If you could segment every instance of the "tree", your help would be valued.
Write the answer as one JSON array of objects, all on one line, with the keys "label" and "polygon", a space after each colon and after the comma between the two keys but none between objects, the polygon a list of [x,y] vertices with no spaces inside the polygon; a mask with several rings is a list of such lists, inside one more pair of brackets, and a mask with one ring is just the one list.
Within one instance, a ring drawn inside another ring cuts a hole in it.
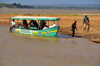
[{"label": "tree", "polygon": [[17,6],[17,4],[15,3],[11,4],[14,6]]},{"label": "tree", "polygon": [[22,6],[19,2],[17,5],[18,8],[22,8]]}]

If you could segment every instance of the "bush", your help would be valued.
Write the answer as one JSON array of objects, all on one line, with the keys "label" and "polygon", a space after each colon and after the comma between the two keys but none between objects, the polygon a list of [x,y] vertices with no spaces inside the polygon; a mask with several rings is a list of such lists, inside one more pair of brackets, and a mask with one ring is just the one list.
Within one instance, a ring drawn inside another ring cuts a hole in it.
[{"label": "bush", "polygon": [[79,16],[75,13],[71,14],[68,15],[72,16]]}]

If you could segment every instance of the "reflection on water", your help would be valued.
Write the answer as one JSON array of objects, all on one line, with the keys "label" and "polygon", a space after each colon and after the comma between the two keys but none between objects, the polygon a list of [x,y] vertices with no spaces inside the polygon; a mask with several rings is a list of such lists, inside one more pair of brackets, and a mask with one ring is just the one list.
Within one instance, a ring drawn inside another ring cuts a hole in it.
[{"label": "reflection on water", "polygon": [[[90,41],[86,39],[80,38],[71,38],[71,36],[64,35],[58,34],[56,38],[48,38],[32,36],[24,35],[13,33],[9,33],[8,30],[9,29],[8,27],[0,26],[0,66],[100,66],[100,44],[97,44]],[[68,37],[66,40],[66,36]]]}]

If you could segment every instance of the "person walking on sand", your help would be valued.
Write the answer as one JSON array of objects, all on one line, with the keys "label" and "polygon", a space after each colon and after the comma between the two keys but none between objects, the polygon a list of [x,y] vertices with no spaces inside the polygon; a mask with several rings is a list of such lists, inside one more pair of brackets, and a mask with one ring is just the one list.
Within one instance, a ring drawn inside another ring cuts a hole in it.
[{"label": "person walking on sand", "polygon": [[76,19],[72,25],[72,30],[73,34],[72,32],[72,37],[74,37],[75,32],[75,28],[77,31],[76,24],[77,22]]},{"label": "person walking on sand", "polygon": [[87,15],[86,25],[87,23],[87,32],[89,32],[90,22],[89,21],[89,17]]},{"label": "person walking on sand", "polygon": [[86,25],[87,16],[88,15],[84,14],[83,23],[84,27],[83,32],[85,30],[86,32],[86,28],[87,24]]},{"label": "person walking on sand", "polygon": [[13,21],[8,21],[11,22],[11,26],[10,27],[9,32],[12,32],[12,28],[14,28],[16,24],[13,18]]}]

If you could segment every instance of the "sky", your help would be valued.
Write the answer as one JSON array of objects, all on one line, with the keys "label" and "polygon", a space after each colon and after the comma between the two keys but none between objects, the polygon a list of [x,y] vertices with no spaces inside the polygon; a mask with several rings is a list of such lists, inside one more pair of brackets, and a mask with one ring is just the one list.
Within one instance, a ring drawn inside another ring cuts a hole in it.
[{"label": "sky", "polygon": [[45,4],[100,4],[100,0],[0,0],[0,3],[5,3],[9,4],[14,3],[19,3],[23,5],[32,5],[36,4],[34,5]]}]

